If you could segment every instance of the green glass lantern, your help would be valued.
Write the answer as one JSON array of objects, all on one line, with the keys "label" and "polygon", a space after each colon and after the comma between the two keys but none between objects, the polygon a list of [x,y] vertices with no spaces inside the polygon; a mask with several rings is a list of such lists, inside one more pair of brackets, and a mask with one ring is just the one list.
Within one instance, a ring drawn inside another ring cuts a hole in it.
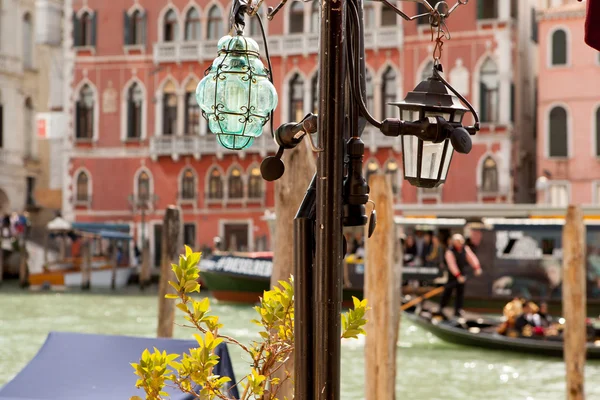
[{"label": "green glass lantern", "polygon": [[261,62],[258,44],[252,39],[240,35],[234,36],[227,35],[219,40],[218,47],[218,56],[207,71],[205,76],[197,86],[196,98],[204,116],[208,121],[210,131],[217,135],[219,143],[227,149],[240,150],[247,148],[262,134],[263,126],[269,121],[271,112],[277,107],[278,98],[275,88],[269,79],[269,72]]}]

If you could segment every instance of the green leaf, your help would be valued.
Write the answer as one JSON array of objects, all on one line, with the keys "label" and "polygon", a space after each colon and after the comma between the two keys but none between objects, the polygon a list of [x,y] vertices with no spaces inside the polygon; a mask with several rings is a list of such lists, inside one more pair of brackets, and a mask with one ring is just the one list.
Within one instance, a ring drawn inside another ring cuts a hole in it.
[{"label": "green leaf", "polygon": [[177,299],[180,297],[176,294],[166,294],[165,297],[167,299]]},{"label": "green leaf", "polygon": [[193,253],[192,249],[187,245],[185,245],[185,256],[188,257]]}]

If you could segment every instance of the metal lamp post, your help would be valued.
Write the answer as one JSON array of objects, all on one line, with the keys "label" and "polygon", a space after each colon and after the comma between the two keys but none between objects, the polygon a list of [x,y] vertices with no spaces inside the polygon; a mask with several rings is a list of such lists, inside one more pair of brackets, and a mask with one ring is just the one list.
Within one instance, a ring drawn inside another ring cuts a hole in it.
[{"label": "metal lamp post", "polygon": [[[459,6],[467,4],[468,0],[460,0],[451,8],[442,0],[434,8],[425,0],[406,0],[420,3],[427,9],[425,14],[409,17],[388,0],[379,0],[407,21],[427,16],[433,32],[437,31],[432,78],[418,85],[403,101],[395,104],[400,110],[400,118],[375,119],[367,109],[366,100],[363,0],[322,1],[320,10],[319,87],[318,115],[309,114],[299,123],[284,123],[277,130],[273,130],[273,110],[278,103],[272,80],[267,40],[258,12],[263,0],[234,0],[229,22],[235,36],[226,36],[219,41],[218,56],[197,88],[197,100],[222,145],[230,149],[243,149],[251,145],[267,122],[271,120],[271,130],[279,149],[275,156],[266,157],[261,166],[263,179],[272,181],[281,177],[285,170],[281,158],[285,150],[296,147],[304,137],[309,138],[313,150],[318,154],[317,169],[296,216],[294,225],[295,343],[295,398],[301,400],[317,399],[338,400],[340,396],[340,317],[342,294],[343,226],[363,226],[369,222],[369,235],[375,228],[375,215],[365,216],[366,204],[369,200],[369,187],[363,175],[364,143],[360,137],[367,122],[387,136],[402,136],[405,178],[413,185],[421,187],[435,187],[445,182],[454,150],[466,154],[471,150],[471,136],[479,130],[477,115],[471,105],[439,75],[441,51],[444,38],[449,38],[445,21]],[[243,36],[245,15],[257,18],[261,29],[269,70],[259,61],[257,43]],[[476,122],[474,126],[462,127],[463,117],[468,110],[473,114]],[[283,0],[274,8],[269,8],[268,19],[272,19],[287,1]],[[313,143],[311,134],[318,132],[318,144]]]}]

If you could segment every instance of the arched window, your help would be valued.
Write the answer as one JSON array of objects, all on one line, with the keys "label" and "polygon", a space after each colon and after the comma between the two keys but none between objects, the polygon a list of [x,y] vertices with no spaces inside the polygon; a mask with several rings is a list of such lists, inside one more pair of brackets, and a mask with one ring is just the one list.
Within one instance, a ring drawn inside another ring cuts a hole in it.
[{"label": "arched window", "polygon": [[375,15],[374,11],[373,0],[365,0],[363,4],[363,10],[364,28],[367,29],[374,29],[375,27]]},{"label": "arched window", "polygon": [[196,188],[195,179],[195,175],[193,171],[189,168],[184,171],[181,180],[181,199],[186,200],[192,200],[196,198],[196,193],[195,186]]},{"label": "arched window", "polygon": [[254,37],[261,37],[262,34],[260,29],[260,25],[257,17],[260,16],[264,27],[266,32],[266,24],[267,20],[263,12],[259,11],[260,12],[256,15],[258,16],[250,17],[246,22],[247,26],[249,25],[249,36]]},{"label": "arched window", "polygon": [[94,105],[95,107],[94,93],[92,89],[89,85],[85,84],[80,91],[79,98],[76,104],[76,139],[93,139],[94,123]]},{"label": "arched window", "polygon": [[[381,26],[395,26],[397,22],[396,13],[392,8],[383,3],[381,5]],[[394,2],[391,3],[395,3],[395,0]]]},{"label": "arched window", "polygon": [[397,86],[396,79],[396,72],[392,67],[388,67],[383,75],[382,84],[382,91],[381,95],[383,106],[382,119],[396,117],[398,113],[397,107],[389,105],[388,103],[396,101]]},{"label": "arched window", "polygon": [[223,182],[222,177],[220,172],[217,168],[213,168],[211,172],[209,177],[208,192],[208,199],[223,199]]},{"label": "arched window", "polygon": [[262,179],[259,167],[253,167],[250,171],[248,186],[248,197],[252,199],[259,199],[263,197],[263,179]]},{"label": "arched window", "polygon": [[166,14],[164,18],[164,25],[163,42],[172,42],[178,40],[178,20],[175,11],[171,9]]},{"label": "arched window", "polygon": [[240,199],[244,197],[243,183],[242,176],[242,171],[237,167],[232,169],[228,178],[228,197],[231,199]]},{"label": "arched window", "polygon": [[172,135],[176,134],[177,130],[177,109],[178,101],[176,92],[176,88],[173,82],[169,81],[165,86],[163,90],[163,135]]},{"label": "arched window", "polygon": [[317,71],[313,77],[311,81],[311,96],[312,112],[316,114],[318,114],[319,99],[319,75]]},{"label": "arched window", "polygon": [[139,10],[135,10],[131,16],[126,20],[130,22],[129,23],[130,36],[128,42],[125,44],[134,45],[141,45],[145,43],[145,14]]},{"label": "arched window", "polygon": [[370,176],[377,173],[379,169],[379,165],[374,161],[369,161],[367,164],[365,178],[365,179],[368,185],[370,177]]},{"label": "arched window", "polygon": [[290,89],[289,94],[289,121],[301,121],[304,116],[304,109],[303,105],[304,99],[304,82],[301,76],[297,72],[290,81],[289,86]]},{"label": "arched window", "polygon": [[596,157],[600,157],[600,107],[598,107],[595,114],[595,132],[596,144],[595,153]]},{"label": "arched window", "polygon": [[429,61],[425,66],[421,72],[420,81],[425,81],[431,77],[433,73],[433,68],[434,66],[433,61]]},{"label": "arched window", "polygon": [[314,33],[318,33],[320,29],[320,2],[318,1],[314,1],[311,7],[311,32]]},{"label": "arched window", "polygon": [[365,83],[366,87],[365,86],[366,96],[366,104],[368,109],[371,113],[375,113],[374,106],[374,88],[372,76],[368,69],[367,71],[366,69]]},{"label": "arched window", "polygon": [[289,33],[304,33],[304,4],[300,1],[294,1],[291,6],[289,14]]},{"label": "arched window", "polygon": [[207,39],[211,40],[215,40],[220,38],[223,33],[223,20],[222,16],[221,11],[216,5],[213,5],[209,11],[207,21]]},{"label": "arched window", "polygon": [[150,197],[150,177],[146,171],[142,171],[138,176],[137,183],[137,193],[139,201],[149,201]]},{"label": "arched window", "polygon": [[34,125],[34,111],[33,104],[31,98],[27,98],[25,102],[24,125],[24,143],[25,157],[30,158],[34,156],[34,140],[35,136]]},{"label": "arched window", "polygon": [[30,14],[26,13],[23,18],[23,40],[22,44],[23,48],[23,62],[24,68],[29,69],[33,68],[33,33],[32,22]]},{"label": "arched window", "polygon": [[78,173],[76,180],[76,202],[82,202],[84,203],[89,201],[89,180],[88,175],[82,171]]},{"label": "arched window", "polygon": [[127,139],[139,139],[142,135],[142,110],[144,98],[142,89],[139,84],[133,83],[128,91],[127,103],[128,111],[128,116]]},{"label": "arched window", "polygon": [[480,117],[482,122],[498,122],[499,118],[499,82],[498,69],[496,63],[491,58],[487,58],[480,70],[480,79],[479,83],[480,87]]},{"label": "arched window", "polygon": [[492,193],[497,192],[499,187],[498,180],[498,171],[497,164],[492,157],[488,156],[484,161],[482,166],[481,187],[482,192]]},{"label": "arched window", "polygon": [[567,113],[566,109],[560,106],[556,106],[550,111],[548,125],[549,123],[549,157],[568,157],[568,136]]},{"label": "arched window", "polygon": [[191,7],[186,16],[185,27],[185,41],[199,41],[201,38],[201,32],[200,15],[198,11],[195,7]]},{"label": "arched window", "polygon": [[391,160],[387,162],[385,170],[386,176],[391,186],[394,195],[397,195],[399,192],[399,168],[398,164],[396,160]]},{"label": "arched window", "polygon": [[186,109],[185,118],[185,135],[200,135],[200,108],[196,99],[195,95],[195,91],[197,84],[197,80],[191,79],[186,86],[185,105]]},{"label": "arched window", "polygon": [[553,66],[563,65],[567,65],[567,56],[568,48],[567,39],[567,35],[565,31],[560,29],[553,32],[551,42],[552,47],[551,52],[551,61]]},{"label": "arched window", "polygon": [[81,16],[79,22],[79,34],[80,34],[78,43],[82,46],[94,46],[94,40],[93,36],[94,32],[94,18],[88,12],[84,12]]}]

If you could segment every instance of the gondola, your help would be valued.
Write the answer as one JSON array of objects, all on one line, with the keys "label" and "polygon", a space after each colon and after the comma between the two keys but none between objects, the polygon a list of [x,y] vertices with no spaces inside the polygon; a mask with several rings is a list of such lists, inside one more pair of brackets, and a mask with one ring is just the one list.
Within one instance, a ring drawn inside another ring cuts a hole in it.
[{"label": "gondola", "polygon": [[[502,321],[498,319],[487,319],[475,317],[460,318],[452,320],[437,318],[430,312],[415,308],[405,311],[403,315],[413,323],[446,342],[461,345],[496,350],[516,352],[523,354],[530,354],[553,357],[563,357],[563,342],[559,339],[539,338],[516,338],[504,336],[497,333],[496,329]],[[595,340],[587,342],[587,359],[600,359],[600,344],[599,331],[595,329]]]}]

